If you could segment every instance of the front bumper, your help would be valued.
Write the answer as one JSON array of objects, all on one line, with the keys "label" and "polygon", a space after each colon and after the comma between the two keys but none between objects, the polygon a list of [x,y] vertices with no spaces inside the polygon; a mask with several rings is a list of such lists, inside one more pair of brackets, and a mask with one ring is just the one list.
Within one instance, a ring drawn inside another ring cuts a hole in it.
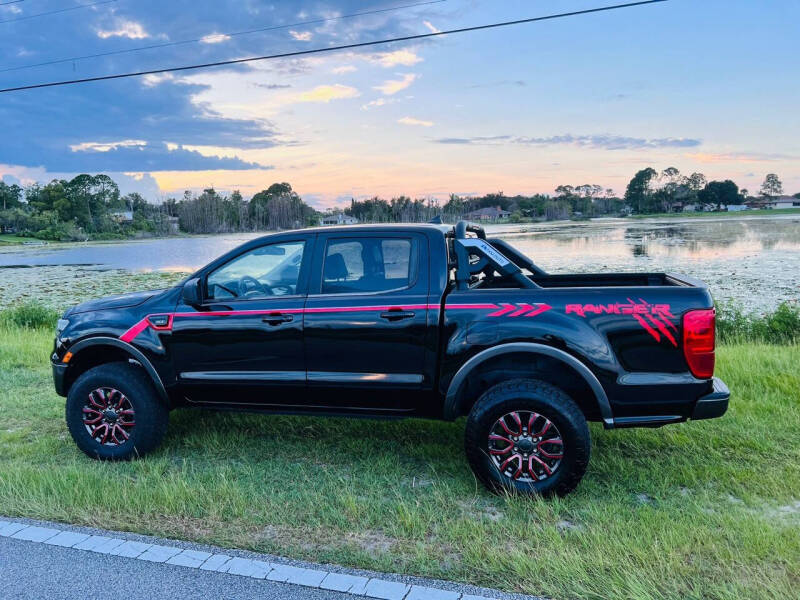
[{"label": "front bumper", "polygon": [[68,366],[67,364],[56,363],[51,363],[54,383],[56,393],[61,396],[67,396],[65,385],[66,374]]},{"label": "front bumper", "polygon": [[730,392],[727,386],[720,378],[713,377],[713,391],[697,400],[695,407],[691,416],[693,420],[716,418],[724,415],[728,407],[730,396]]}]

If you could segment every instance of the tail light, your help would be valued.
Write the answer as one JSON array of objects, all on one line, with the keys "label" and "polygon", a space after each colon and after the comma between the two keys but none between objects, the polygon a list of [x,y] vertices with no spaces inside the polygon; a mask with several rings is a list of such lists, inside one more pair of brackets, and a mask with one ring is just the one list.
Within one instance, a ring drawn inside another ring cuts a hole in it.
[{"label": "tail light", "polygon": [[691,373],[698,379],[708,379],[713,376],[715,361],[715,309],[690,310],[683,317],[683,348],[685,357]]}]

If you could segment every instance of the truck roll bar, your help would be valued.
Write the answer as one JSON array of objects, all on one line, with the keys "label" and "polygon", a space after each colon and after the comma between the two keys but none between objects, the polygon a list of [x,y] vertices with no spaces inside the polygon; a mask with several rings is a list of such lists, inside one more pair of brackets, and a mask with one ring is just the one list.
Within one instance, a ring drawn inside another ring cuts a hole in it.
[{"label": "truck roll bar", "polygon": [[[523,274],[519,266],[485,238],[485,233],[482,227],[461,220],[455,227],[453,246],[457,258],[456,273],[456,283],[458,289],[469,289],[469,285],[471,276],[485,270],[489,265],[503,276],[514,279],[521,287],[531,289],[540,287]],[[466,232],[476,233],[477,238],[466,238]],[[470,256],[477,256],[479,260],[475,263],[470,263]]]}]

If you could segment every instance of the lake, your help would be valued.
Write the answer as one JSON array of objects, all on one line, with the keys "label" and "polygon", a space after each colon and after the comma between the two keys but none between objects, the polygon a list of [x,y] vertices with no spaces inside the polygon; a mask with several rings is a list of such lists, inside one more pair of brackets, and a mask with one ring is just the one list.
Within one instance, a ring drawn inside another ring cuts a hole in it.
[{"label": "lake", "polygon": [[[800,297],[800,215],[779,215],[768,217],[669,218],[655,219],[601,219],[584,222],[557,222],[521,225],[487,225],[487,234],[505,239],[528,255],[545,270],[553,273],[634,271],[673,272],[690,275],[706,281],[718,302],[735,301],[748,310],[770,310],[784,300],[797,302]],[[159,271],[190,272],[238,245],[263,234],[232,234],[119,242],[29,247],[10,246],[0,249],[0,278],[11,277],[23,270],[13,267],[68,266],[84,269],[122,269],[139,272]],[[27,279],[37,270],[25,268]]]}]

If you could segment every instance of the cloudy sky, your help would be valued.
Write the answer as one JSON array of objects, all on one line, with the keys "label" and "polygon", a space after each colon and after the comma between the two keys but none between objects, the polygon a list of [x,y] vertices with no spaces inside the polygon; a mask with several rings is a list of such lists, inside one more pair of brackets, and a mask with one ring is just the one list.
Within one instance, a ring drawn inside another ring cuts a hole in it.
[{"label": "cloudy sky", "polygon": [[[710,178],[730,178],[754,192],[767,172],[778,172],[790,194],[800,190],[800,82],[797,29],[800,7],[798,0],[673,0],[660,4],[422,41],[198,71],[0,94],[0,174],[6,181],[27,183],[87,172],[106,172],[120,181],[123,191],[141,191],[150,200],[211,186],[228,191],[239,188],[246,198],[276,181],[288,181],[308,201],[322,209],[353,197],[401,195],[445,197],[450,193],[477,194],[501,190],[508,194],[550,192],[559,184],[596,183],[622,192],[634,171],[649,166],[703,172]],[[608,0],[449,0],[423,3],[419,0],[299,0],[293,1],[237,0],[0,0],[0,87],[309,49],[611,5]],[[83,3],[97,5],[54,13]]]}]

